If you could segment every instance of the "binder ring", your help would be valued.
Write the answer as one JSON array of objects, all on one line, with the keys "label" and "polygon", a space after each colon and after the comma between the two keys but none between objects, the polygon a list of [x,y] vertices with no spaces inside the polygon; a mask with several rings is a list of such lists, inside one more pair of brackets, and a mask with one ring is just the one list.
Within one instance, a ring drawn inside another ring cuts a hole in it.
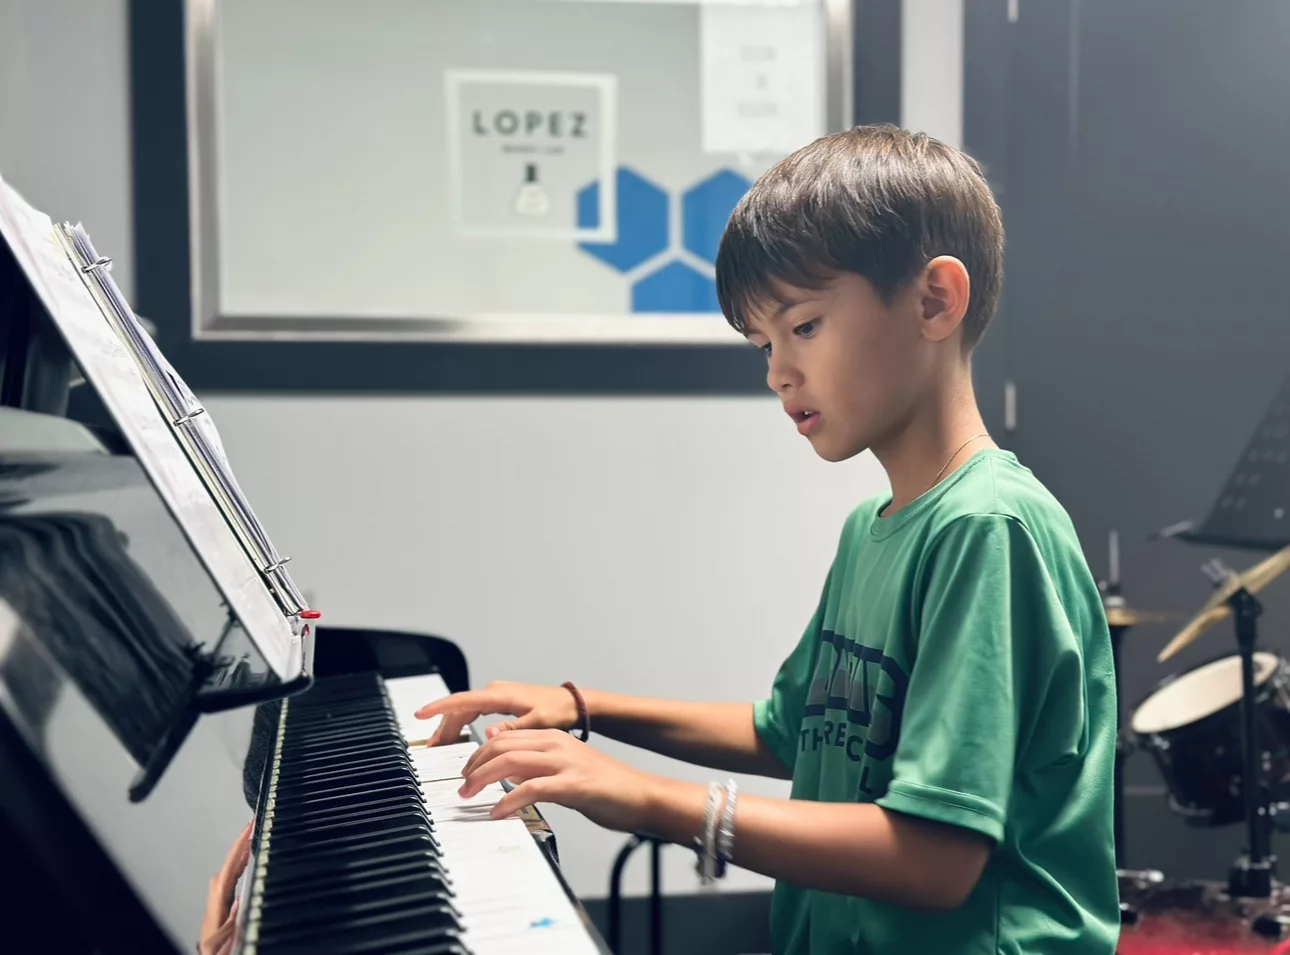
[{"label": "binder ring", "polygon": [[97,270],[110,270],[112,259],[101,255],[94,263],[82,267],[82,272],[87,274]]},{"label": "binder ring", "polygon": [[288,556],[279,559],[266,567],[264,573],[271,573],[279,569],[292,559]]},{"label": "binder ring", "polygon": [[186,423],[204,412],[204,408],[199,407],[173,422],[174,426],[178,426]]}]

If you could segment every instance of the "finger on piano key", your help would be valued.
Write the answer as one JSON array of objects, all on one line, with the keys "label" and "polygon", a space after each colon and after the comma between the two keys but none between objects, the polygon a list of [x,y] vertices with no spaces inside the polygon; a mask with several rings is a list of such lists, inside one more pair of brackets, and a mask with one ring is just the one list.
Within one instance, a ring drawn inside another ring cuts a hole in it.
[{"label": "finger on piano key", "polygon": [[416,718],[415,714],[421,707],[451,695],[440,674],[386,679],[385,685],[397,722],[409,746],[424,745],[432,737],[442,721],[441,716],[423,720]]}]

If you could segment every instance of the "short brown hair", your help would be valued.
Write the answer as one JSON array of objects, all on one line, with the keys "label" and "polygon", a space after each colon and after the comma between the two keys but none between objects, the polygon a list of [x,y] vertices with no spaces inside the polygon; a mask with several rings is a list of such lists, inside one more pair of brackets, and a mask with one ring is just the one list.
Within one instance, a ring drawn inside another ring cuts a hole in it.
[{"label": "short brown hair", "polygon": [[966,349],[980,341],[994,314],[1002,287],[1004,234],[999,209],[978,163],[962,152],[928,136],[889,126],[862,126],[814,141],[767,171],[737,205],[723,235],[716,263],[717,298],[729,323],[742,333],[749,329],[749,309],[758,302],[777,301],[776,282],[802,288],[818,288],[839,273],[850,272],[867,279],[886,302],[911,282],[934,257],[948,254],[963,261],[971,280],[970,300],[963,324]]}]

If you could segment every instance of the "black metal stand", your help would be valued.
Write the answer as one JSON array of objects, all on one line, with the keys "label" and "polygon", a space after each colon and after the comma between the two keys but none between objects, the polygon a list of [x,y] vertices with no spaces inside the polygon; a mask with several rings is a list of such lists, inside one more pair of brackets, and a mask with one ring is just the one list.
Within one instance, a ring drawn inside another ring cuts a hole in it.
[{"label": "black metal stand", "polygon": [[1233,613],[1242,669],[1241,731],[1244,778],[1242,782],[1248,841],[1246,853],[1236,861],[1230,873],[1229,894],[1234,898],[1257,899],[1270,898],[1275,882],[1275,860],[1271,847],[1271,802],[1264,778],[1263,756],[1258,744],[1257,722],[1255,718],[1255,691],[1254,653],[1257,640],[1257,619],[1262,612],[1262,605],[1244,587],[1234,592],[1227,602]]},{"label": "black metal stand", "polygon": [[[1124,765],[1131,748],[1124,732],[1121,668],[1121,654],[1124,635],[1130,628],[1127,624],[1109,624],[1113,664],[1113,675],[1116,698],[1116,719],[1115,756],[1113,782],[1113,833],[1115,862],[1117,871],[1124,869],[1126,852],[1125,844],[1124,793]],[[1112,529],[1109,534],[1109,555],[1108,578],[1098,584],[1103,596],[1103,605],[1109,619],[1114,619],[1113,612],[1125,610],[1125,600],[1121,593],[1119,539],[1118,531]]]},{"label": "black metal stand", "polygon": [[1117,869],[1123,869],[1125,865],[1124,797],[1124,765],[1127,754],[1127,744],[1123,737],[1122,720],[1120,716],[1121,670],[1121,650],[1123,634],[1129,628],[1122,626],[1110,626],[1110,632],[1117,705],[1117,729],[1113,784],[1114,819],[1113,826],[1115,861]]},{"label": "black metal stand", "polygon": [[1209,514],[1199,526],[1192,520],[1183,521],[1161,530],[1157,536],[1161,538],[1175,537],[1188,543],[1240,548],[1271,553],[1290,545],[1290,521],[1282,520],[1278,511],[1288,510],[1287,491],[1290,487],[1290,456],[1284,453],[1290,445],[1290,374],[1280,384],[1261,419],[1253,429],[1248,443],[1242,450],[1225,484],[1216,497]]},{"label": "black metal stand", "polygon": [[640,846],[648,843],[651,847],[650,942],[649,955],[662,955],[663,950],[662,927],[661,854],[665,841],[649,836],[634,834],[616,856],[611,872],[607,919],[607,943],[614,955],[622,955],[622,907],[621,884],[623,872],[629,859]]}]

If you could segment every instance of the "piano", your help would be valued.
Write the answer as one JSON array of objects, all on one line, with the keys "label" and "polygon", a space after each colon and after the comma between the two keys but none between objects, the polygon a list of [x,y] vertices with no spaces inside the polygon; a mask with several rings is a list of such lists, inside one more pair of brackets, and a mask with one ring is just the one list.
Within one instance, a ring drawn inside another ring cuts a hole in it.
[{"label": "piano", "polygon": [[454,744],[425,747],[433,726],[412,716],[419,706],[468,685],[461,649],[442,639],[329,628],[301,595],[233,477],[208,417],[132,315],[83,229],[49,221],[0,179],[0,870],[0,953],[247,955],[609,955],[561,871],[554,836],[536,810],[494,821],[488,811],[506,790],[501,783],[466,801],[457,794],[462,764],[482,739],[473,726]]}]

